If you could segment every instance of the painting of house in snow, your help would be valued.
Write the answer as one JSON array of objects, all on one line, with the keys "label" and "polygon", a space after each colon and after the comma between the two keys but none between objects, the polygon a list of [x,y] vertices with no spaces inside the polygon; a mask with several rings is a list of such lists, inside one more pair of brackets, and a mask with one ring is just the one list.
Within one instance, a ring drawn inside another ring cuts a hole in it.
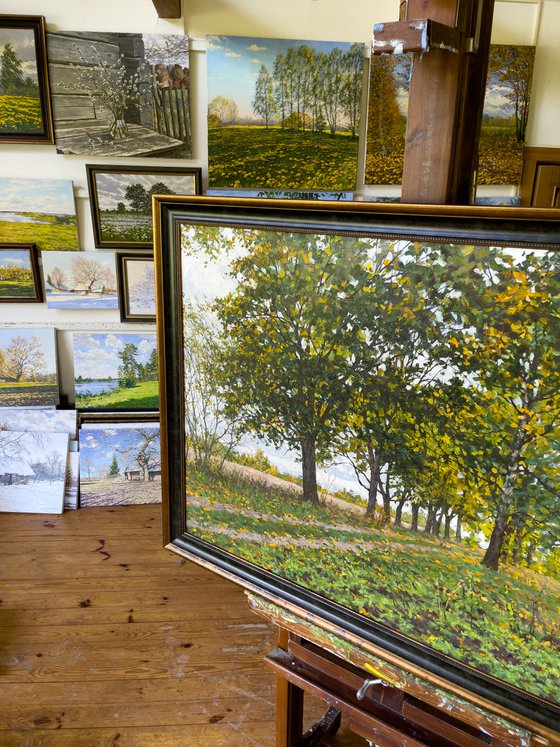
[{"label": "painting of house in snow", "polygon": [[46,299],[49,308],[64,309],[118,309],[118,303],[114,253],[86,252],[67,253],[63,252],[48,252],[42,256],[45,283]]},{"label": "painting of house in snow", "polygon": [[66,478],[68,446],[68,433],[27,432],[3,430],[0,433],[0,511],[7,512],[46,513],[62,513]]}]

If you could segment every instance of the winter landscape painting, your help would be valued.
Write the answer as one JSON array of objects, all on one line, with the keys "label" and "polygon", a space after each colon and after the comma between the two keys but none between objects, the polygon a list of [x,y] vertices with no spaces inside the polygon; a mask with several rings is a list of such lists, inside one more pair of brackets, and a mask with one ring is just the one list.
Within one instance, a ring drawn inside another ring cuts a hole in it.
[{"label": "winter landscape painting", "polygon": [[0,183],[0,243],[34,243],[39,250],[75,250],[79,248],[73,189],[71,181],[52,179],[1,178]]},{"label": "winter landscape painting", "polygon": [[46,70],[45,37],[45,25],[44,18],[39,16],[0,16],[0,141],[22,143],[53,143],[52,120]]},{"label": "winter landscape painting", "polygon": [[189,39],[184,35],[163,35],[159,34],[52,31],[48,33],[48,51],[57,149],[59,153],[90,156],[190,158],[192,154],[190,110]]},{"label": "winter landscape painting", "polygon": [[71,440],[77,438],[77,414],[75,410],[35,409],[14,408],[0,408],[0,431],[11,430],[26,431],[67,432]]},{"label": "winter landscape painting", "polygon": [[77,409],[150,410],[158,409],[158,365],[156,336],[154,332],[136,333],[78,333],[73,333],[74,376],[75,384],[75,401]]},{"label": "winter landscape painting", "polygon": [[68,433],[25,432],[8,430],[0,430],[0,511],[34,513],[62,513],[66,478],[68,443]]},{"label": "winter landscape painting", "polygon": [[363,44],[244,37],[208,36],[208,118],[209,184],[213,187],[225,187],[315,190],[354,190],[356,186],[358,149],[358,133],[364,58]]},{"label": "winter landscape painting", "polygon": [[152,218],[152,195],[193,195],[201,193],[200,168],[186,168],[160,167],[156,168],[96,166],[87,165],[87,171],[96,246],[102,248],[151,248],[153,241]]},{"label": "winter landscape painting", "polygon": [[0,327],[0,407],[35,407],[56,406],[59,402],[56,354],[55,330],[47,328],[26,328]]},{"label": "winter landscape painting", "polygon": [[47,304],[48,308],[63,309],[118,309],[118,301],[115,262],[114,253],[88,252],[50,252],[44,254],[42,260]]},{"label": "winter landscape painting", "polygon": [[[551,703],[560,704],[560,639],[557,616],[560,599],[560,480],[557,467],[560,447],[560,252],[427,240],[392,239],[340,229],[338,213],[326,230],[298,232],[296,216],[291,227],[280,229],[276,206],[271,228],[255,227],[235,227],[235,217],[185,222],[181,236],[181,266],[186,467],[187,534],[211,544],[224,564],[232,556],[333,601],[373,623]],[[251,221],[251,207],[242,206],[243,221]]]},{"label": "winter landscape painting", "polygon": [[161,502],[160,428],[158,422],[132,422],[125,423],[85,423],[80,430],[80,506],[148,504]]},{"label": "winter landscape painting", "polygon": [[156,318],[156,308],[154,266],[153,257],[146,257],[142,255],[118,253],[117,260],[119,291],[119,306],[121,314],[121,321],[154,322]]}]

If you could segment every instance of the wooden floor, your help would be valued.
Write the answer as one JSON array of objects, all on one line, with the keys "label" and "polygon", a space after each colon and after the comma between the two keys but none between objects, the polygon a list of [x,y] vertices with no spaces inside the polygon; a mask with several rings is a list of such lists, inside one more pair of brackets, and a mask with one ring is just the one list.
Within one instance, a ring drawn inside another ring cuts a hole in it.
[{"label": "wooden floor", "polygon": [[274,677],[262,664],[263,655],[274,645],[274,631],[249,611],[241,589],[161,548],[160,506],[131,506],[81,509],[60,516],[0,514],[0,747],[28,747],[271,747],[274,743]]}]

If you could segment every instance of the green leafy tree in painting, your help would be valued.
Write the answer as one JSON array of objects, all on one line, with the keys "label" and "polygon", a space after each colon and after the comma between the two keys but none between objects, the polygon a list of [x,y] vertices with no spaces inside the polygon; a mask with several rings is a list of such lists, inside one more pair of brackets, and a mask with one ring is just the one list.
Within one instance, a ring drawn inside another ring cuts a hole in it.
[{"label": "green leafy tree in painting", "polygon": [[24,84],[24,77],[22,68],[22,64],[11,44],[7,43],[4,47],[0,60],[0,92],[7,94],[21,94]]},{"label": "green leafy tree in painting", "polygon": [[344,63],[346,70],[345,80],[343,86],[343,94],[342,103],[351,133],[353,137],[357,136],[360,118],[361,101],[363,77],[363,67],[364,63],[363,54],[363,48],[361,44],[353,43],[344,55]]},{"label": "green leafy tree in painting", "polygon": [[126,343],[124,347],[118,354],[122,362],[118,369],[118,380],[119,386],[126,388],[131,388],[137,385],[139,376],[138,347],[132,343]]},{"label": "green leafy tree in painting", "polygon": [[334,136],[338,128],[342,110],[342,106],[344,95],[345,68],[343,53],[339,47],[334,47],[328,55],[322,54],[318,55],[323,72],[322,109],[331,136]]},{"label": "green leafy tree in painting", "polygon": [[146,213],[150,211],[151,207],[151,200],[144,186],[138,183],[127,185],[125,192],[125,198],[130,204],[133,211]]},{"label": "green leafy tree in painting", "polygon": [[491,45],[488,67],[488,77],[490,81],[497,80],[506,90],[505,97],[513,106],[515,121],[517,142],[524,142],[528,120],[535,47],[531,46],[507,45]]},{"label": "green leafy tree in painting", "polygon": [[276,104],[274,96],[274,89],[272,77],[265,65],[263,64],[260,69],[255,86],[255,93],[253,101],[253,109],[264,121],[267,129],[276,110]]},{"label": "green leafy tree in painting", "polygon": [[223,387],[227,413],[236,414],[246,429],[260,434],[276,445],[287,445],[301,454],[304,499],[318,504],[316,471],[317,457],[329,452],[347,414],[355,361],[354,356],[362,335],[360,306],[365,288],[371,283],[371,274],[364,269],[368,250],[359,240],[342,237],[311,236],[268,232],[260,235],[252,232],[238,235],[248,253],[232,262],[232,272],[237,282],[235,290],[214,304],[227,341],[217,375]]},{"label": "green leafy tree in painting", "polygon": [[379,153],[384,159],[404,149],[405,123],[398,105],[396,85],[393,74],[394,62],[390,56],[377,56],[372,60],[370,76],[370,95],[368,101],[368,153]]}]

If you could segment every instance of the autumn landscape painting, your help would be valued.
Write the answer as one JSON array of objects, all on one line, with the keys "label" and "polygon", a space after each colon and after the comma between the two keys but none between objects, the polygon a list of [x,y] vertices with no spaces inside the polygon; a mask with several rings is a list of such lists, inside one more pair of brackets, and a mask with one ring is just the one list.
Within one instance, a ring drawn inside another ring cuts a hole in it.
[{"label": "autumn landscape painting", "polygon": [[183,225],[181,242],[183,298],[187,532],[242,560],[313,591],[402,636],[554,704],[560,703],[560,549],[558,542],[560,511],[558,463],[560,443],[560,253],[462,244],[201,225]]},{"label": "autumn landscape painting", "polygon": [[55,331],[51,328],[24,328],[6,327],[0,329],[0,407],[45,407],[54,406],[59,403],[56,352]]},{"label": "autumn landscape painting", "polygon": [[357,183],[358,134],[364,58],[363,44],[221,36],[208,37],[208,120],[209,182],[212,187],[299,189],[304,190],[353,190]]}]

